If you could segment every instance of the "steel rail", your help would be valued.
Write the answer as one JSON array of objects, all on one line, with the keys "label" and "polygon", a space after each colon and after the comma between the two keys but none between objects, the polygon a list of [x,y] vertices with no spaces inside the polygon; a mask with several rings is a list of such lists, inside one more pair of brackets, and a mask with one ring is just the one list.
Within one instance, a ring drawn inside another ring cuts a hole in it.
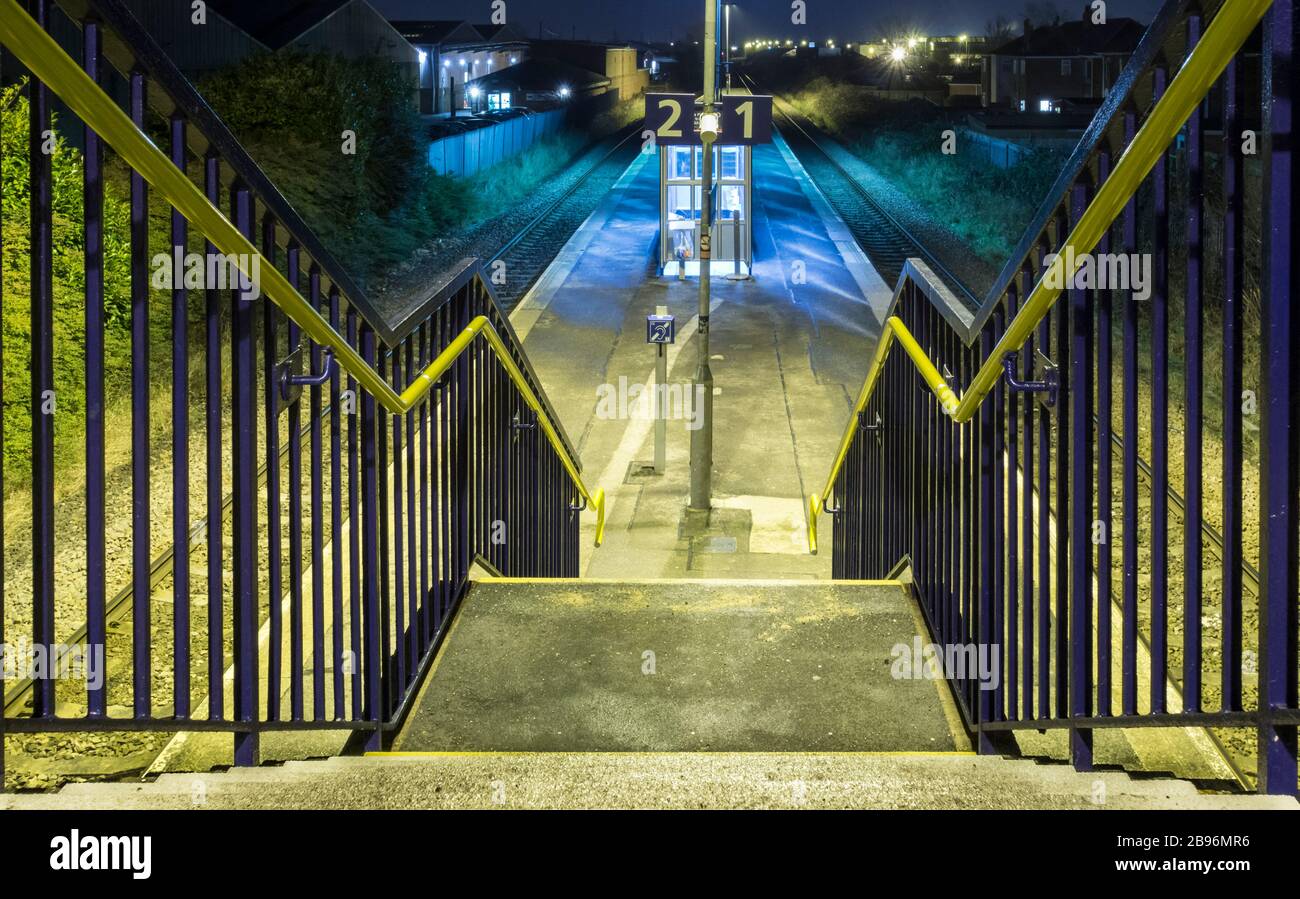
[{"label": "steel rail", "polygon": [[[872,196],[870,192],[814,137],[789,112],[774,105],[774,111],[785,118],[839,173],[850,187],[857,192],[868,205],[892,226],[902,237],[916,248],[918,254],[930,267],[944,278],[950,288],[957,290],[968,301],[968,305],[974,310],[979,304],[978,299],[961,279],[946,266],[894,216]],[[758,86],[748,75],[741,77],[750,83],[752,91]]]},{"label": "steel rail", "polygon": [[590,491],[579,476],[577,464],[557,432],[548,413],[509,354],[509,350],[485,316],[479,316],[400,394],[347,342],[273,264],[261,265],[263,258],[257,247],[245,237],[131,120],[34,19],[14,0],[0,0],[0,40],[39,80],[51,88],[70,109],[109,144],[125,162],[163,196],[221,252],[233,259],[255,261],[260,268],[242,273],[251,279],[257,273],[261,291],[321,347],[330,349],[340,366],[393,415],[406,415],[427,395],[442,374],[482,333],[533,412],[585,503],[593,506],[597,515],[596,545],[602,540],[604,521],[604,490]]},{"label": "steel rail", "polygon": [[487,258],[494,261],[501,258],[578,190],[591,176],[596,170],[602,166],[633,137],[637,135],[637,121],[626,127],[630,132],[622,138],[558,197]]},{"label": "steel rail", "polygon": [[[105,629],[111,629],[125,619],[132,610],[133,585],[129,583],[105,603]],[[29,677],[16,681],[12,689],[3,695],[3,713],[8,718],[12,718],[25,707],[35,681]],[[155,557],[150,566],[150,591],[157,589],[173,571],[177,546],[173,543]],[[88,635],[88,625],[84,622],[63,639],[64,644],[75,645],[85,643]],[[233,509],[234,493],[224,495],[220,513],[222,523],[229,521]],[[269,470],[269,464],[264,461],[259,465],[257,485],[259,489],[265,487]],[[310,423],[300,427],[299,440],[301,446],[308,443],[312,427]],[[282,463],[289,455],[291,442],[286,442],[279,450],[278,461]],[[322,412],[322,420],[333,413],[332,406],[326,405]],[[211,518],[200,519],[204,527],[211,527]]]}]

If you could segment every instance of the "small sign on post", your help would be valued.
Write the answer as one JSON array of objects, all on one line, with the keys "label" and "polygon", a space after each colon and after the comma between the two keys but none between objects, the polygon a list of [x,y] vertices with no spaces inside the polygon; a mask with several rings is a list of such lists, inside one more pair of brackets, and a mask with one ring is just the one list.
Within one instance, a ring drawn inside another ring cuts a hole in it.
[{"label": "small sign on post", "polygon": [[646,342],[650,344],[675,344],[675,316],[668,314],[650,314],[646,316],[647,324],[647,333]]},{"label": "small sign on post", "polygon": [[656,314],[647,314],[647,343],[656,346],[656,383],[653,401],[655,418],[654,468],[655,474],[663,474],[666,466],[667,366],[666,347],[675,342],[675,316],[667,313],[667,306],[657,306]]}]

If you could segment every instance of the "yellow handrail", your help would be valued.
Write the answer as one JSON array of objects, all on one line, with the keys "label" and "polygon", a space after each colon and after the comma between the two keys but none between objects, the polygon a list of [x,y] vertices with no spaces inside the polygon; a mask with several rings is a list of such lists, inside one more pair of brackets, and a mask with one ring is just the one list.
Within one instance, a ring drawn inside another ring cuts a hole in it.
[{"label": "yellow handrail", "polygon": [[36,77],[47,86],[177,210],[200,229],[217,250],[236,260],[257,261],[260,290],[289,316],[318,345],[329,348],[340,365],[390,413],[402,415],[414,408],[439,378],[480,333],[486,339],[539,422],[582,498],[592,505],[597,517],[595,543],[603,541],[605,495],[601,487],[591,493],[581,479],[576,464],[547,414],[487,317],[479,316],[399,395],[297,290],[273,265],[265,262],[256,246],[246,238],[129,118],[15,0],[0,0],[0,40]]},{"label": "yellow handrail", "polygon": [[817,553],[816,519],[822,504],[831,493],[856,431],[856,418],[870,400],[884,360],[895,337],[899,339],[952,420],[960,424],[970,421],[1001,375],[1003,356],[1019,350],[1055,303],[1073,272],[1066,272],[1067,260],[1080,260],[1093,249],[1129,201],[1156,162],[1268,10],[1273,0],[1226,0],[1063,243],[1051,265],[1044,270],[1027,299],[975,375],[959,402],[947,403],[943,395],[956,396],[898,318],[889,318],[823,491],[810,497],[808,531],[810,553]]}]

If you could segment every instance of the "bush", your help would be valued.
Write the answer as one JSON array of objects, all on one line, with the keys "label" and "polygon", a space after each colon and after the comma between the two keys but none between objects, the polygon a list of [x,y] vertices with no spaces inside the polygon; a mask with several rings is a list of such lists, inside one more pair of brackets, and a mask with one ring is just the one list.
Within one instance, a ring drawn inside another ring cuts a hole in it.
[{"label": "bush", "polygon": [[[11,489],[30,480],[31,448],[31,345],[29,104],[21,83],[0,90],[3,205],[0,212],[3,233],[4,455],[6,489]],[[84,277],[83,156],[56,133],[52,164],[52,222],[54,325],[54,386],[59,427],[84,427]],[[104,199],[104,257],[107,378],[112,383],[129,384],[130,281],[129,274],[129,199],[120,184],[106,177]],[[75,454],[75,441],[59,440],[59,454]]]},{"label": "bush", "polygon": [[[200,91],[343,266],[364,287],[437,234],[458,223],[472,196],[468,183],[436,175],[427,165],[427,140],[408,75],[394,61],[378,58],[348,59],[327,54],[281,53],[258,55],[207,78]],[[355,133],[355,155],[342,153],[344,130]]]},{"label": "bush", "polygon": [[999,268],[1014,249],[1063,164],[1066,153],[1054,150],[1036,150],[1009,167],[999,168],[975,153],[940,154],[938,137],[943,129],[958,127],[946,120],[944,111],[922,101],[887,101],[869,96],[861,86],[837,83],[821,78],[813,81],[790,99],[793,106],[818,126],[844,141],[856,155],[865,160],[924,208],[933,220],[948,228],[989,264]]}]

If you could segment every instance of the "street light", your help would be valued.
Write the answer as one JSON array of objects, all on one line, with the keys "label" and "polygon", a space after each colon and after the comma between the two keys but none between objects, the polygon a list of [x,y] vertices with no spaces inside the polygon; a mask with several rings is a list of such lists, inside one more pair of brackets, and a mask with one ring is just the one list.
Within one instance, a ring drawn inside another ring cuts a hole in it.
[{"label": "street light", "polygon": [[906,57],[906,49],[899,44],[892,49],[890,55],[892,60],[896,62],[902,62]]},{"label": "street light", "polygon": [[570,96],[571,92],[570,88],[566,85],[561,85],[559,88],[558,93],[561,99],[566,99]]}]

